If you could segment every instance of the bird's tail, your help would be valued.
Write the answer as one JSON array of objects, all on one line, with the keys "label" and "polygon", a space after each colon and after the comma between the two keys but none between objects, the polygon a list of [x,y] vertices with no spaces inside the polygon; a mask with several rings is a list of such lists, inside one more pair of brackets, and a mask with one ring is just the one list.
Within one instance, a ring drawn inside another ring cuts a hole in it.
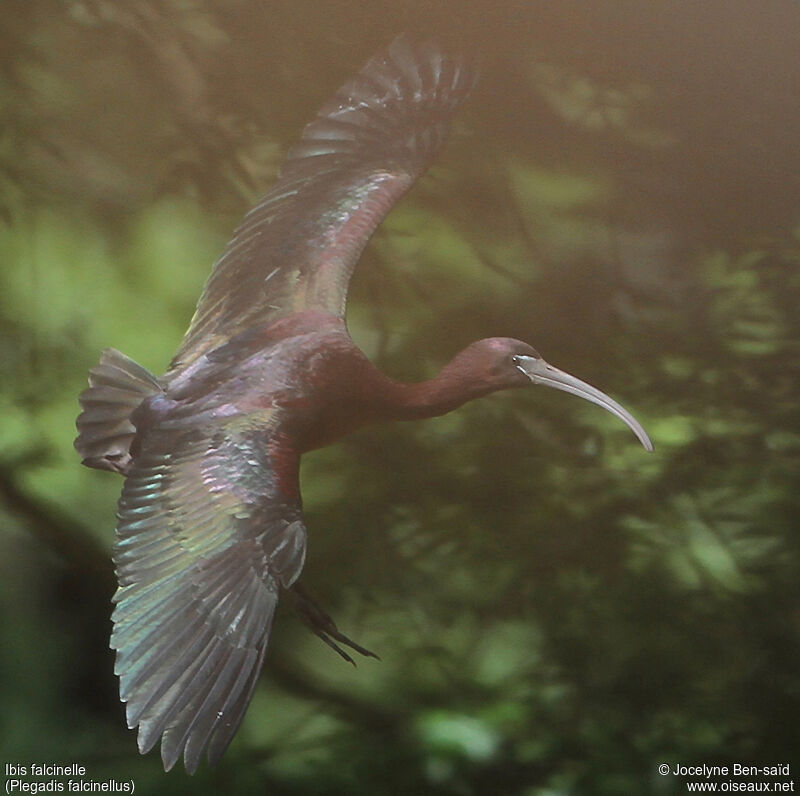
[{"label": "bird's tail", "polygon": [[137,430],[131,420],[132,413],[145,399],[161,392],[162,388],[152,373],[115,349],[105,349],[99,363],[89,371],[89,388],[79,396],[82,411],[75,422],[79,433],[74,445],[86,466],[118,472],[125,474],[131,459],[130,448]]}]

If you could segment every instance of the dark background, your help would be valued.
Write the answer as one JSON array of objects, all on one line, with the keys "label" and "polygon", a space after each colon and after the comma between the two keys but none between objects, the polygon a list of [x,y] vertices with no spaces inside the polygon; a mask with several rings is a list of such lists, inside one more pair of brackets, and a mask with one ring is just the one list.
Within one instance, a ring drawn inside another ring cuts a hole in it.
[{"label": "dark background", "polygon": [[[5,0],[0,18],[0,567],[3,627],[0,657],[0,764],[83,763],[92,779],[134,779],[138,793],[405,794],[668,794],[685,792],[685,778],[658,775],[658,764],[781,764],[800,767],[800,588],[798,584],[800,281],[800,7],[797,2],[411,2],[257,2],[242,0]],[[335,88],[402,30],[481,55],[483,76],[435,167],[392,214],[371,243],[354,280],[349,318],[354,337],[384,370],[412,381],[430,376],[469,340],[498,334],[526,339],[554,363],[619,398],[648,427],[657,449],[649,456],[612,416],[562,393],[537,389],[483,399],[439,420],[368,429],[303,461],[303,489],[311,541],[304,582],[352,636],[382,656],[350,668],[309,633],[285,605],[278,619],[261,684],[238,737],[218,769],[164,774],[156,753],[141,759],[124,721],[107,645],[113,576],[108,558],[121,479],[80,467],[71,445],[79,393],[102,347],[115,346],[160,373],[180,341],[211,265],[247,207],[269,184],[287,148]]]}]

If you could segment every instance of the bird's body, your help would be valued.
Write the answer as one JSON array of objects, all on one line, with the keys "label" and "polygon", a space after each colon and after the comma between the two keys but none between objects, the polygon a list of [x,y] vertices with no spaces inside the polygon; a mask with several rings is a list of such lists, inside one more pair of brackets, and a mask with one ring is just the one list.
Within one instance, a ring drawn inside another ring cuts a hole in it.
[{"label": "bird's body", "polygon": [[[262,665],[279,594],[295,584],[305,561],[307,537],[300,496],[299,465],[301,454],[330,443],[369,423],[436,416],[493,391],[542,383],[581,395],[620,416],[648,447],[647,435],[625,410],[602,393],[548,365],[525,343],[507,338],[482,339],[456,355],[435,379],[417,384],[400,383],[379,371],[351,340],[344,321],[348,283],[358,257],[383,216],[422,173],[443,142],[450,116],[471,89],[474,74],[464,61],[447,57],[433,44],[414,45],[402,36],[342,88],[306,129],[300,143],[291,152],[275,186],[243,222],[213,270],[184,341],[165,375],[157,378],[120,353],[109,349],[90,374],[90,388],[82,395],[76,447],[87,465],[124,474],[114,557],[118,579],[111,644],[117,652],[116,670],[130,728],[139,725],[139,749],[146,752],[161,738],[163,763],[168,770],[182,754],[188,771],[194,771],[205,751],[213,763],[220,758],[242,720]],[[346,657],[330,636],[365,654],[365,650],[341,635],[324,612],[313,605],[307,611],[320,636]]]}]

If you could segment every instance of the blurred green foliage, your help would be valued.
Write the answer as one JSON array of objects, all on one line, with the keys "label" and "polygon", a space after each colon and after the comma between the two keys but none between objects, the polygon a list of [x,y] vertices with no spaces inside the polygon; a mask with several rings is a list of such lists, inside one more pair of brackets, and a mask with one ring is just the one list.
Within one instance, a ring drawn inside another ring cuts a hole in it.
[{"label": "blurred green foliage", "polygon": [[[750,3],[497,3],[295,3],[193,0],[7,0],[0,28],[0,211],[0,520],[2,617],[0,762],[85,762],[93,779],[134,779],[138,793],[264,792],[286,794],[664,794],[684,792],[680,778],[658,776],[657,764],[792,763],[800,772],[800,589],[798,585],[800,494],[800,314],[800,115],[790,87],[798,83],[796,3],[765,4],[755,20]],[[179,343],[206,275],[235,223],[277,168],[281,154],[331,91],[401,29],[484,53],[484,76],[439,163],[379,230],[354,280],[349,318],[354,337],[385,371],[409,380],[430,377],[457,349],[480,336],[507,335],[529,340],[553,362],[620,398],[650,430],[657,452],[649,457],[614,418],[562,394],[517,393],[486,398],[438,420],[364,430],[341,444],[305,457],[302,475],[311,546],[304,581],[349,633],[383,657],[347,667],[284,609],[278,619],[263,680],[239,735],[218,770],[164,775],[156,755],[140,759],[117,700],[107,637],[112,576],[108,556],[120,479],[80,467],[71,446],[77,396],[102,347],[115,346],[160,373]]]}]

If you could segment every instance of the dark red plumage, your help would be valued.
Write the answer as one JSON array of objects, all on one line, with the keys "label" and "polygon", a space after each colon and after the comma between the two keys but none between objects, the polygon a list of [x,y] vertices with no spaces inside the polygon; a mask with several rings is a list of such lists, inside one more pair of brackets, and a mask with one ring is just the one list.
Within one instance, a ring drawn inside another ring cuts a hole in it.
[{"label": "dark red plumage", "polygon": [[145,753],[161,739],[162,760],[169,770],[182,754],[188,771],[195,771],[205,751],[213,764],[220,758],[242,720],[261,668],[280,591],[296,589],[302,613],[325,641],[349,659],[336,640],[363,654],[371,654],[342,635],[330,618],[295,585],[305,559],[307,535],[302,514],[298,477],[300,454],[336,440],[365,424],[388,420],[411,420],[441,414],[490,392],[542,382],[584,396],[622,417],[648,446],[645,432],[619,405],[587,385],[552,368],[527,344],[505,338],[482,339],[457,355],[436,378],[421,384],[402,384],[381,373],[353,343],[343,322],[347,287],[360,252],[389,208],[420,176],[443,142],[450,117],[474,84],[474,72],[463,59],[448,57],[433,43],[416,45],[401,36],[380,56],[372,60],[326,104],[291,151],[275,186],[245,219],[212,272],[186,336],[167,373],[158,379],[120,353],[109,349],[90,374],[90,388],[82,394],[76,446],[87,465],[125,474],[114,555],[118,579],[111,640],[129,727],[139,726],[139,749]]}]

